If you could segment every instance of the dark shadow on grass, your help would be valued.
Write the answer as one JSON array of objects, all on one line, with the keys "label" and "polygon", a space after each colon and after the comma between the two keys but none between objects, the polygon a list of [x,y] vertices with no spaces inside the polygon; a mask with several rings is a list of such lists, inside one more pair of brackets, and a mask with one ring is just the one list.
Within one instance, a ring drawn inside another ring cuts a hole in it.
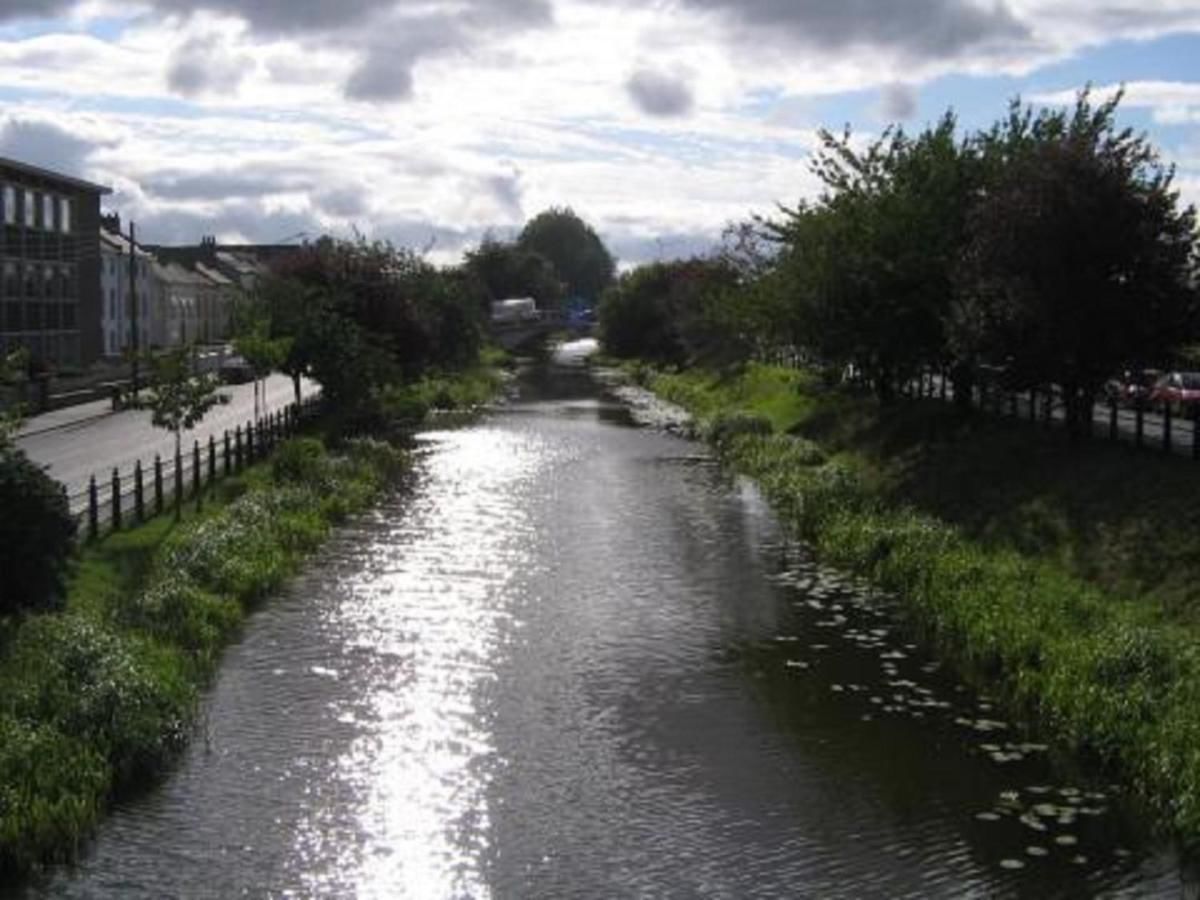
[{"label": "dark shadow on grass", "polygon": [[865,455],[886,494],[961,527],[967,535],[982,542],[1056,560],[1075,573],[1114,591],[1145,596],[1155,609],[1182,620],[1200,621],[1200,468],[1192,461],[1097,440],[1071,444],[1062,432],[1023,422],[977,416],[965,419],[948,406],[934,401],[901,401],[883,409],[870,398],[839,393],[820,398],[817,409],[797,430],[832,449]]}]

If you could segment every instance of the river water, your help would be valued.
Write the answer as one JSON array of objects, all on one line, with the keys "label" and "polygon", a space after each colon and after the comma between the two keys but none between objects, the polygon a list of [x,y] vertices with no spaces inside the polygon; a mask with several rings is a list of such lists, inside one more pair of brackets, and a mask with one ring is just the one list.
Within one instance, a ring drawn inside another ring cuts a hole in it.
[{"label": "river water", "polygon": [[571,362],[581,348],[566,347],[557,365],[529,374],[516,397],[469,426],[421,435],[417,478],[379,508],[344,527],[286,592],[252,617],[241,640],[227,652],[192,747],[164,783],[116,809],[76,867],[57,870],[26,889],[27,896],[109,898],[210,897],[367,897],[371,898],[1177,896],[1193,891],[1171,850],[1148,840],[1114,787],[1083,780],[908,642],[884,599],[818,566],[785,536],[753,487],[722,472],[701,444],[632,424],[628,410]]}]

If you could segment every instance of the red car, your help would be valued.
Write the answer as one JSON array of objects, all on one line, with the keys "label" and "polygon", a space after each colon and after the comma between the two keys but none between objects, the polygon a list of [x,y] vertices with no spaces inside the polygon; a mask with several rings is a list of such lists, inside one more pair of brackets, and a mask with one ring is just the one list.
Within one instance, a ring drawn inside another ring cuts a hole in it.
[{"label": "red car", "polygon": [[1190,415],[1200,404],[1200,373],[1192,372],[1169,372],[1160,377],[1151,390],[1150,402],[1153,407],[1160,409],[1170,408],[1171,412],[1177,415]]}]

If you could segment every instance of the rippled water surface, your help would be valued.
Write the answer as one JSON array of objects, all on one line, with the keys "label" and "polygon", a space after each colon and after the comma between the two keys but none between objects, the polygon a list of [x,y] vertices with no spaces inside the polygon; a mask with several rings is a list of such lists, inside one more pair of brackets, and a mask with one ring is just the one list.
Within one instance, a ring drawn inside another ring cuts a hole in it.
[{"label": "rippled water surface", "polygon": [[700,445],[630,424],[626,413],[579,370],[556,370],[527,379],[518,398],[468,427],[423,435],[417,483],[344,529],[282,596],[257,613],[225,659],[192,749],[164,784],[115,811],[78,867],[49,875],[27,893],[54,897],[890,897],[1176,895],[1191,893],[1172,854],[1143,838],[1112,786],[1083,781],[907,641],[883,600],[819,567],[784,537],[754,489],[723,474]]}]

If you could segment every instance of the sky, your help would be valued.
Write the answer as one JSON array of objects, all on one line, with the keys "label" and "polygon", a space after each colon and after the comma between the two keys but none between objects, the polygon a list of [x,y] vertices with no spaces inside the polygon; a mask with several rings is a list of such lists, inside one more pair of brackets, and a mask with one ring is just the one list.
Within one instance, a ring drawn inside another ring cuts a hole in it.
[{"label": "sky", "polygon": [[916,131],[953,107],[965,129],[987,127],[1015,96],[1033,104],[1068,104],[1086,83],[1101,97],[1124,84],[1120,121],[1147,134],[1172,166],[1183,201],[1200,203],[1200,0],[814,0],[0,0],[0,154],[112,186],[106,207],[137,223],[140,238],[155,243],[192,243],[211,233],[223,241],[289,242],[329,233],[384,238],[450,263],[487,234],[504,240],[543,208],[569,205],[595,227],[624,266],[711,249],[726,225],[811,197],[820,189],[807,164],[822,127],[868,140],[892,122]]}]

